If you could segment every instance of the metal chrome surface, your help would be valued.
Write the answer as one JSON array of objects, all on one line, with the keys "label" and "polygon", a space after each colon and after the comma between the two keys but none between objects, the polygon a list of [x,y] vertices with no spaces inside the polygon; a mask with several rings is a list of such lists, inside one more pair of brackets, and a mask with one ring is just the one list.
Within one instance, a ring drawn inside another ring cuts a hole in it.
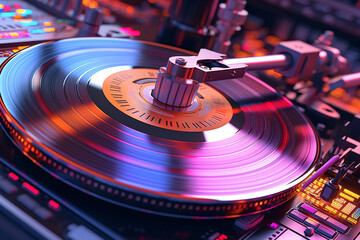
[{"label": "metal chrome surface", "polygon": [[[289,101],[283,98],[261,81],[249,75],[245,78],[210,84],[223,94],[232,106],[233,118],[221,128],[199,132],[182,132],[145,124],[121,112],[109,103],[95,104],[89,93],[90,78],[100,71],[114,67],[133,68],[158,68],[166,63],[169,56],[186,54],[171,48],[130,40],[85,38],[65,40],[31,47],[10,58],[3,66],[0,73],[1,119],[4,128],[21,150],[39,165],[69,184],[93,195],[121,205],[156,213],[186,217],[227,217],[265,210],[280,204],[292,196],[297,188],[313,171],[319,154],[318,140],[311,126]],[[107,112],[113,112],[117,117],[111,117]]]}]

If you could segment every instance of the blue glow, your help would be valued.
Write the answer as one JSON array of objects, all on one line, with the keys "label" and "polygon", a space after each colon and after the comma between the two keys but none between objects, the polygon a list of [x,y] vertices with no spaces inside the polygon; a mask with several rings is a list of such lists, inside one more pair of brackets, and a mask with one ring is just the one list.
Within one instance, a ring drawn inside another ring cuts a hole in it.
[{"label": "blue glow", "polygon": [[356,210],[352,215],[352,216],[354,219],[358,219],[360,215],[360,208],[356,209]]},{"label": "blue glow", "polygon": [[31,31],[33,34],[37,34],[46,33],[42,30],[44,29],[34,29]]},{"label": "blue glow", "polygon": [[22,24],[24,26],[33,26],[38,25],[38,22],[36,21],[32,21],[30,22],[20,22],[20,24]]},{"label": "blue glow", "polygon": [[16,15],[20,15],[24,17],[28,15],[34,14],[33,13],[33,11],[29,9],[22,9],[25,10],[21,13],[11,12],[4,12],[0,13],[0,17],[14,17]]},{"label": "blue glow", "polygon": [[25,12],[21,14],[20,15],[24,16],[33,14],[33,11],[29,9],[25,9],[24,8]]},{"label": "blue glow", "polygon": [[14,12],[2,12],[4,13],[0,13],[0,16],[3,17],[13,17],[17,14]]}]

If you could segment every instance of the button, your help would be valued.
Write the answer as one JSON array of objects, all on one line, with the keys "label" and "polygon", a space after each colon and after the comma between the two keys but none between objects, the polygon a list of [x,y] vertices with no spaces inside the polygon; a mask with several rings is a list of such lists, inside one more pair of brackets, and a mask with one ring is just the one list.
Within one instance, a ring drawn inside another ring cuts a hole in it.
[{"label": "button", "polygon": [[305,236],[306,236],[310,237],[314,235],[315,230],[311,227],[307,227],[304,232]]},{"label": "button", "polygon": [[296,210],[292,210],[289,214],[289,216],[290,216],[295,219],[301,222],[303,222],[307,217],[306,215]]},{"label": "button", "polygon": [[327,237],[329,238],[333,238],[335,236],[336,232],[336,231],[324,225],[320,224],[316,230],[314,230],[318,233],[322,234]]},{"label": "button", "polygon": [[9,181],[5,179],[1,179],[3,180],[0,180],[0,189],[4,192],[8,194],[10,194],[14,193],[18,191],[18,189],[14,184]]},{"label": "button", "polygon": [[39,207],[35,209],[34,212],[37,216],[44,220],[50,219],[53,215],[50,211],[43,207]]},{"label": "button", "polygon": [[92,231],[86,227],[82,225],[81,225],[72,224],[67,227],[68,231],[68,232],[66,235],[67,238],[74,240],[80,240],[84,239],[93,240],[101,240],[102,238]]},{"label": "button", "polygon": [[316,229],[320,224],[319,222],[309,217],[310,218],[305,219],[304,223],[308,226],[312,227],[312,228]]},{"label": "button", "polygon": [[299,207],[300,212],[301,211],[312,215],[316,212],[317,212],[317,210],[309,205],[304,203]]},{"label": "button", "polygon": [[23,205],[30,210],[32,210],[40,206],[32,197],[26,194],[22,194],[18,196],[17,195],[17,200]]},{"label": "button", "polygon": [[243,230],[248,230],[254,227],[260,223],[263,219],[264,218],[264,214],[262,213],[257,213],[259,214],[255,214],[242,217],[236,219],[234,225],[235,223],[235,226]]},{"label": "button", "polygon": [[344,233],[347,231],[348,228],[349,227],[344,224],[330,217],[324,222],[330,226],[334,228],[339,231],[339,232]]},{"label": "button", "polygon": [[318,220],[325,221],[329,216],[319,211],[317,211],[314,216],[314,217],[318,219]]}]

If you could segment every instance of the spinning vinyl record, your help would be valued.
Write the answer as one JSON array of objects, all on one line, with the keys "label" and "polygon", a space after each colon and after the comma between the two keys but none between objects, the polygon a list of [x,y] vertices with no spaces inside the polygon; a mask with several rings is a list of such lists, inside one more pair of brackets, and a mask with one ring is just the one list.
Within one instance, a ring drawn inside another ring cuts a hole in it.
[{"label": "spinning vinyl record", "polygon": [[159,67],[165,66],[170,56],[182,56],[190,54],[181,50],[150,43],[127,40],[99,38],[79,38],[37,45],[19,52],[5,62],[0,72],[1,120],[5,130],[15,143],[33,162],[64,182],[94,196],[126,207],[154,213],[182,217],[216,218],[231,217],[262,211],[276,206],[293,197],[298,187],[313,171],[319,155],[319,142],[312,127],[290,102],[264,83],[250,75],[237,79],[201,85],[193,104],[189,108],[177,109],[159,105],[152,97],[151,93],[154,87]]}]

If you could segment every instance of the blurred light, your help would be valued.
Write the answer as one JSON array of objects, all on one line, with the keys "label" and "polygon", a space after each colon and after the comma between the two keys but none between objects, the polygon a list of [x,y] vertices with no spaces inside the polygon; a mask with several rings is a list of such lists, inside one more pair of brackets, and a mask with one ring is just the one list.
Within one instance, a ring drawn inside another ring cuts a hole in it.
[{"label": "blurred light", "polygon": [[130,27],[125,27],[118,29],[122,32],[131,36],[140,36],[141,34],[141,32],[137,30],[135,30]]},{"label": "blurred light", "polygon": [[12,172],[11,171],[8,175],[10,178],[16,181],[19,180],[19,177],[15,174]]},{"label": "blurred light", "polygon": [[28,183],[26,182],[25,181],[22,185],[23,187],[35,195],[38,195],[40,193],[39,190],[34,187]]},{"label": "blurred light", "polygon": [[54,200],[50,200],[49,202],[49,206],[56,210],[58,210],[60,207],[59,203],[55,202]]}]

